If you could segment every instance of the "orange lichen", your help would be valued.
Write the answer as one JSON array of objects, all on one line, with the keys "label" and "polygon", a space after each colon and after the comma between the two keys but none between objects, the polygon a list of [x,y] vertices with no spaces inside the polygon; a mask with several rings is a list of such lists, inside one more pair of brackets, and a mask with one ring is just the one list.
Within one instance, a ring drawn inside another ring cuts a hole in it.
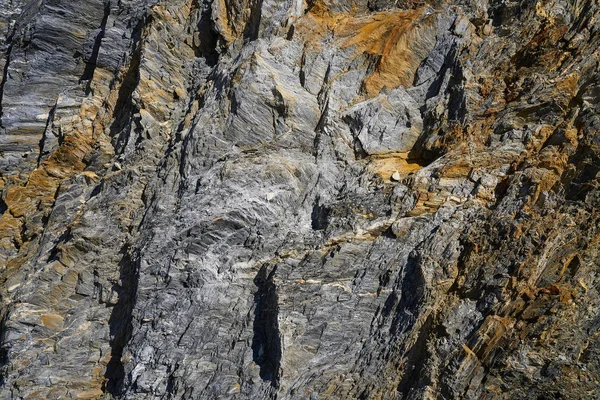
[{"label": "orange lichen", "polygon": [[489,358],[500,341],[504,338],[506,333],[511,330],[515,322],[512,318],[505,318],[495,315],[488,315],[476,333],[476,341],[474,346],[472,346],[472,350],[482,362],[489,362]]},{"label": "orange lichen", "polygon": [[219,0],[213,3],[213,11],[217,16],[215,20],[216,29],[222,37],[228,43],[233,42],[248,33],[249,27],[253,22],[252,20],[257,18],[257,11],[260,7],[260,3],[255,0]]},{"label": "orange lichen", "polygon": [[11,215],[0,219],[0,239],[14,233],[14,223],[9,216],[18,218],[30,215],[37,210],[39,206],[51,206],[54,202],[54,196],[62,180],[74,173],[83,170],[85,164],[81,161],[85,155],[92,147],[93,142],[90,136],[83,134],[76,134],[65,138],[65,142],[37,169],[32,172],[26,185],[13,187],[7,190],[5,202]]},{"label": "orange lichen", "polygon": [[0,248],[5,249],[12,249],[15,245],[20,245],[20,234],[23,224],[21,220],[12,216],[9,212],[5,212],[0,218]]},{"label": "orange lichen", "polygon": [[422,169],[422,165],[415,161],[408,159],[406,154],[394,154],[392,155],[388,155],[384,157],[373,158],[369,164],[369,169],[374,173],[380,176],[385,182],[389,182],[394,174],[397,172],[399,176],[403,178],[410,174]]},{"label": "orange lichen", "polygon": [[434,31],[435,15],[422,8],[412,10],[388,12],[379,12],[363,16],[355,16],[350,13],[346,14],[331,12],[323,3],[317,2],[299,22],[297,32],[312,44],[318,44],[320,38],[328,34],[333,35],[341,48],[353,47],[358,55],[368,55],[376,58],[374,71],[364,79],[364,89],[368,97],[374,97],[385,88],[390,90],[402,85],[408,87],[413,85],[415,71],[434,45]]},{"label": "orange lichen", "polygon": [[42,314],[40,318],[41,322],[42,325],[48,328],[53,330],[57,330],[62,329],[64,323],[64,319],[62,316],[55,314]]},{"label": "orange lichen", "polygon": [[100,388],[94,388],[96,389],[92,389],[81,392],[80,393],[76,395],[76,398],[81,400],[92,399],[96,399],[101,397],[104,393]]},{"label": "orange lichen", "polygon": [[345,38],[343,47],[355,46],[357,52],[378,57],[375,71],[365,79],[364,86],[368,96],[376,96],[383,88],[391,89],[401,86],[408,87],[412,85],[416,70],[433,46],[434,42],[431,36],[434,20],[432,15],[426,13],[423,9],[396,12],[382,12],[373,14],[365,18],[358,18],[350,21],[340,30],[340,35]]}]

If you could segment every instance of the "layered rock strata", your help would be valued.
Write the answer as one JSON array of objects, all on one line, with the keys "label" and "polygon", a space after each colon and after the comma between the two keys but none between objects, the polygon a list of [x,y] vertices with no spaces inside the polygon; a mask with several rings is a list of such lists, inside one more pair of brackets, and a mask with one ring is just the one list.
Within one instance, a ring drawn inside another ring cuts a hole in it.
[{"label": "layered rock strata", "polygon": [[600,190],[600,133],[600,6],[591,0],[417,2],[381,0],[81,0],[0,0],[0,381],[0,398],[7,399],[351,399],[508,399],[595,398],[600,396]]}]

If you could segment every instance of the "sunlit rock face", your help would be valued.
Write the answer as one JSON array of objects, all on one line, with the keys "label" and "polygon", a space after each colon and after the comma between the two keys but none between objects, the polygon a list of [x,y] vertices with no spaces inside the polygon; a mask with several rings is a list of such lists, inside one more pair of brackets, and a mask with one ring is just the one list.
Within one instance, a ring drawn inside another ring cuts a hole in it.
[{"label": "sunlit rock face", "polygon": [[512,2],[493,0],[430,2],[378,0],[0,0],[0,399],[576,399],[600,397],[600,181],[600,8],[596,2],[559,0]]}]

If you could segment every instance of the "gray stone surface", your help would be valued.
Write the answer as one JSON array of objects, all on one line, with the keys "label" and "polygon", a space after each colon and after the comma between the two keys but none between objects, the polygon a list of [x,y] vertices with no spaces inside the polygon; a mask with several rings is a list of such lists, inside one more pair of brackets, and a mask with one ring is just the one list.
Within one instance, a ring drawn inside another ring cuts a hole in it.
[{"label": "gray stone surface", "polygon": [[0,399],[64,398],[83,399],[443,399],[595,398],[600,395],[599,226],[598,7],[594,2],[507,3],[493,0],[450,2],[215,0],[26,1],[0,0],[0,251]]}]

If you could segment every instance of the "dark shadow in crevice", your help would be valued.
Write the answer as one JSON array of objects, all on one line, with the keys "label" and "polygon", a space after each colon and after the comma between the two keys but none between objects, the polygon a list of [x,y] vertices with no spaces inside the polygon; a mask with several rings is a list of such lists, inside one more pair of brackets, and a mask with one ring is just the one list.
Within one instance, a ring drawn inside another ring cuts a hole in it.
[{"label": "dark shadow in crevice", "polygon": [[[454,44],[446,55],[444,62],[437,76],[437,79],[432,82],[428,89],[426,96],[427,100],[439,95],[447,75],[451,75],[445,90],[448,97],[447,107],[448,111],[447,124],[457,124],[461,125],[465,123],[467,113],[463,70],[458,55],[458,45]],[[440,117],[431,111],[428,111],[424,104],[420,110],[423,121],[423,129],[421,134],[412,148],[409,153],[408,158],[425,167],[444,155],[446,147],[444,145],[447,141],[442,137],[438,142],[442,144],[432,147],[427,145],[431,135],[437,132],[444,134],[440,129]]]},{"label": "dark shadow in crevice", "polygon": [[140,77],[139,70],[141,58],[141,46],[139,42],[144,24],[150,23],[152,18],[151,15],[144,20],[140,20],[134,31],[138,37],[137,37],[129,67],[123,78],[118,93],[118,97],[114,109],[114,121],[110,127],[110,134],[116,154],[121,154],[125,149],[129,140],[132,128],[133,115],[138,112],[138,108],[134,101],[132,96],[139,83]]},{"label": "dark shadow in crevice", "polygon": [[417,339],[411,348],[407,355],[407,360],[402,379],[396,390],[401,393],[403,398],[408,398],[411,393],[416,390],[422,389],[431,383],[427,373],[425,372],[427,367],[427,360],[430,356],[427,345],[433,325],[433,319],[431,314],[426,320],[421,328]]},{"label": "dark shadow in crevice", "polygon": [[244,39],[248,41],[253,41],[259,38],[260,30],[260,25],[262,17],[262,10],[263,0],[252,0],[251,13],[248,21],[246,24],[244,31]]},{"label": "dark shadow in crevice", "polygon": [[50,149],[45,149],[48,141],[48,135],[52,133],[51,125],[52,125],[57,106],[56,102],[53,107],[50,109],[43,134],[39,142],[39,152],[37,162],[37,166],[39,167],[44,159],[45,159],[51,154],[52,150]]},{"label": "dark shadow in crevice", "polygon": [[0,216],[4,214],[8,209],[8,207],[5,201],[0,196]]},{"label": "dark shadow in crevice", "polygon": [[265,381],[270,381],[272,387],[278,388],[280,377],[280,367],[282,356],[281,341],[278,323],[278,297],[275,284],[272,282],[277,269],[276,265],[270,273],[268,273],[268,265],[263,265],[256,277],[254,282],[258,289],[254,297],[254,319],[253,328],[254,334],[252,343],[253,361],[260,367],[260,377]]},{"label": "dark shadow in crevice", "polygon": [[321,199],[317,198],[314,203],[312,212],[311,213],[311,226],[313,230],[325,230],[329,224],[329,217],[332,209],[319,203]]},{"label": "dark shadow in crevice", "polygon": [[421,307],[425,304],[426,288],[426,284],[420,264],[422,261],[419,254],[414,254],[409,257],[404,268],[399,301],[390,328],[390,333],[395,336],[409,331],[417,321]]},{"label": "dark shadow in crevice", "polygon": [[591,146],[584,144],[579,146],[575,154],[569,158],[569,162],[576,167],[574,170],[566,170],[561,179],[565,188],[565,198],[569,201],[578,201],[585,202],[588,194],[597,189],[600,185],[600,180],[597,178],[600,172],[600,157],[595,149]]},{"label": "dark shadow in crevice", "polygon": [[119,263],[120,273],[120,282],[118,302],[113,309],[109,321],[111,354],[111,358],[106,368],[103,391],[114,396],[119,396],[124,392],[125,374],[124,365],[122,359],[123,351],[131,336],[132,330],[132,313],[136,300],[139,277],[139,262],[130,256],[130,250],[126,244],[121,251],[123,257]]},{"label": "dark shadow in crevice", "polygon": [[8,365],[8,349],[5,345],[6,329],[6,320],[8,313],[8,309],[4,309],[4,314],[0,323],[0,387],[3,388],[5,387],[5,379],[4,372],[5,374],[5,369]]},{"label": "dark shadow in crevice", "polygon": [[8,45],[7,49],[4,55],[5,61],[4,68],[2,72],[2,77],[0,83],[0,130],[5,128],[2,121],[3,112],[2,107],[4,90],[5,86],[8,76],[9,67],[11,60],[11,54],[13,47],[13,39],[15,32],[14,27],[13,30],[6,40],[5,44],[9,44]]},{"label": "dark shadow in crevice", "polygon": [[204,4],[201,6],[198,1],[194,1],[194,6],[201,10],[200,18],[197,25],[198,37],[198,43],[194,45],[195,56],[204,58],[206,63],[209,67],[213,67],[218,63],[219,55],[217,48],[219,40],[219,36],[214,25],[212,15],[212,7],[208,6]]},{"label": "dark shadow in crevice", "polygon": [[86,95],[90,93],[91,89],[91,81],[96,68],[100,48],[102,40],[105,34],[108,18],[110,14],[111,2],[107,1],[104,5],[104,13],[98,33],[94,41],[94,44],[89,58],[86,62],[86,65],[84,71],[81,76],[79,82],[88,81],[86,87]]},{"label": "dark shadow in crevice", "polygon": [[59,245],[67,242],[73,238],[70,226],[63,232],[55,242],[54,246],[50,252],[49,256],[46,262],[49,264],[55,261],[59,261],[60,250]]}]

